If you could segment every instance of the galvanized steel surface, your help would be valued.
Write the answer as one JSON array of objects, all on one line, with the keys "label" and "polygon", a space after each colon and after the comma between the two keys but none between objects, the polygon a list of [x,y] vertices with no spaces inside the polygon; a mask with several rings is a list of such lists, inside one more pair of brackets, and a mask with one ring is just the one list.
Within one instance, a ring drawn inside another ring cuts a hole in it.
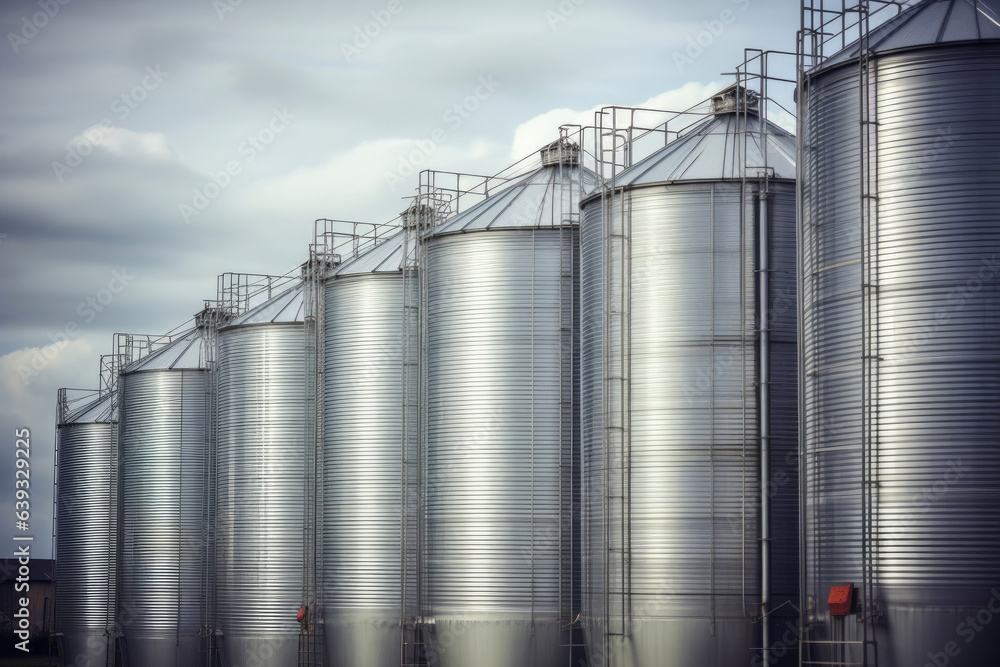
[{"label": "galvanized steel surface", "polygon": [[[239,664],[285,665],[295,663],[299,625],[295,619],[302,597],[305,428],[305,338],[301,321],[243,325],[238,324],[219,331],[218,385],[217,626],[223,631],[229,658]],[[301,302],[301,291],[296,295],[283,295],[251,312],[243,321],[257,321],[256,313],[295,309],[293,301]],[[282,302],[294,308],[274,308]]]},{"label": "galvanized steel surface", "polygon": [[241,315],[231,322],[228,326],[237,326],[255,324],[301,323],[303,319],[303,286],[299,284],[271,298]]},{"label": "galvanized steel surface", "polygon": [[[985,608],[1000,577],[1000,448],[997,444],[1000,359],[1000,296],[996,289],[1000,207],[1000,135],[996,130],[1000,105],[1000,42],[975,45],[946,45],[876,57],[871,69],[873,185],[878,210],[868,235],[861,229],[861,188],[859,74],[856,65],[823,70],[810,81],[802,97],[807,114],[802,185],[803,359],[805,485],[805,587],[815,639],[828,639],[845,629],[827,614],[826,597],[832,584],[863,582],[863,511],[870,510],[872,559],[880,664],[919,665],[956,639],[966,616]],[[948,664],[989,665],[1000,648],[997,632],[974,633],[975,643],[958,642],[962,655]],[[844,636],[857,639],[861,632],[851,615]],[[873,497],[867,508],[862,503],[864,484],[871,484]],[[865,452],[870,452],[872,478],[864,480]],[[871,314],[863,317],[866,290]]]},{"label": "galvanized steel surface", "polygon": [[[867,40],[869,50],[876,53],[884,53],[940,44],[1000,39],[1000,0],[922,0],[897,16],[872,30]],[[823,67],[831,67],[853,62],[857,63],[860,45],[856,42],[825,60]],[[877,2],[871,8],[877,10]],[[852,32],[858,33],[856,26]]]},{"label": "galvanized steel surface", "polygon": [[358,256],[348,259],[334,269],[330,275],[342,277],[352,275],[364,275],[374,273],[395,273],[399,272],[404,262],[403,247],[405,237],[402,231],[386,238],[377,245],[365,251],[361,252]]},{"label": "galvanized steel surface", "polygon": [[[710,180],[713,172],[739,176],[745,163],[730,154],[742,142],[738,132],[734,113],[701,124],[705,136],[689,135],[623,173],[622,182],[636,182],[612,199],[615,231],[620,234],[623,207],[630,212],[631,259],[627,290],[622,291],[622,253],[606,247],[605,209],[599,197],[583,203],[581,263],[583,481],[584,511],[584,623],[591,656],[608,664],[743,664],[760,638],[747,616],[760,608],[759,510],[760,502],[754,279],[758,181],[749,179],[744,199],[740,180]],[[795,365],[794,186],[786,179],[769,183],[771,242],[771,442],[774,602],[795,598],[797,559]],[[622,408],[616,397],[605,401],[609,381],[625,376],[631,391],[630,454],[623,474],[620,454],[603,450],[606,409],[617,415]],[[683,168],[700,160],[702,141],[731,147],[700,170]],[[782,150],[768,153],[781,165],[795,141],[783,131],[769,128]],[[617,321],[623,311],[631,329],[624,335]],[[616,499],[623,491],[619,478],[625,478],[626,509]],[[621,364],[625,336],[631,352]],[[627,551],[625,572],[618,552]]]},{"label": "galvanized steel surface", "polygon": [[431,231],[433,235],[474,231],[519,228],[557,228],[570,223],[569,214],[573,213],[581,196],[593,191],[597,185],[597,177],[591,170],[577,166],[557,163],[539,168],[505,185],[494,194],[470,208],[452,217]]},{"label": "galvanized steel surface", "polygon": [[[324,533],[324,586],[328,658],[332,663],[375,667],[399,662],[402,573],[401,549],[403,396],[402,340],[404,332],[403,279],[396,265],[397,271],[351,275],[326,280],[325,362]],[[415,580],[411,578],[409,598],[415,600]]]},{"label": "galvanized steel surface", "polygon": [[747,169],[759,167],[766,164],[773,170],[771,178],[795,179],[795,136],[770,122],[766,125],[767,135],[765,141],[764,126],[756,112],[718,114],[696,123],[681,132],[679,137],[654,153],[621,173],[615,178],[615,187],[629,187],[677,181],[695,181],[740,180]]},{"label": "galvanized steel surface", "polygon": [[[204,595],[210,594],[203,590],[204,560],[205,478],[209,400],[208,370],[198,369],[172,370],[161,368],[123,373],[120,382],[121,405],[122,533],[121,582],[119,608],[131,658],[139,664],[151,667],[185,667],[198,659]],[[199,332],[178,343],[188,352],[204,343]],[[169,347],[164,355],[178,358]]]},{"label": "galvanized steel surface", "polygon": [[114,627],[116,589],[117,499],[117,443],[118,423],[109,421],[111,402],[117,398],[110,394],[87,405],[58,427],[58,495],[57,506],[58,536],[55,555],[58,565],[56,585],[56,626],[63,635],[63,652],[74,665],[82,656],[94,664],[104,664],[107,658],[108,630]]},{"label": "galvanized steel surface", "polygon": [[573,332],[575,229],[529,229],[440,236],[427,241],[428,315],[427,476],[426,483],[428,614],[436,620],[438,634],[448,632],[455,646],[438,650],[438,665],[547,665],[566,660],[566,636],[560,638],[560,593],[568,593],[568,566],[560,564],[563,531],[570,520],[568,504],[560,502],[560,489],[569,488],[570,468],[561,464],[572,443],[573,417],[561,405],[573,402],[572,365],[560,362],[571,350],[559,326]]}]

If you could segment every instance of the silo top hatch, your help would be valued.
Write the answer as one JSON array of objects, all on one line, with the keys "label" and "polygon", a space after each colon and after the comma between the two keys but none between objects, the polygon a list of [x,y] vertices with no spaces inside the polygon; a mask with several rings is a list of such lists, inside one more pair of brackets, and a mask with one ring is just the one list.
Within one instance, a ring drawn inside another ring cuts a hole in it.
[{"label": "silo top hatch", "polygon": [[[869,47],[872,52],[881,53],[911,49],[938,44],[1000,40],[1000,0],[923,0],[872,30],[869,36]],[[816,69],[823,69],[858,60],[859,54],[859,42],[855,42],[822,62]]]}]

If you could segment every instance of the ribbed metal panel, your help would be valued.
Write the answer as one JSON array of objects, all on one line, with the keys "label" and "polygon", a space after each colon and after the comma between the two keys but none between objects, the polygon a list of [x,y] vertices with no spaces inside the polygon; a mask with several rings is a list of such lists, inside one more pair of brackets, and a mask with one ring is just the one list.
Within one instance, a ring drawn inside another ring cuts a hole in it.
[{"label": "ribbed metal panel", "polygon": [[[72,421],[58,426],[58,499],[57,506],[58,538],[55,555],[58,565],[56,585],[56,626],[63,636],[63,651],[68,664],[106,665],[109,633],[114,627],[116,584],[117,496],[117,422],[86,422]],[[95,401],[95,405],[115,400],[112,396]]]},{"label": "ribbed metal panel", "polygon": [[604,580],[603,553],[598,550],[604,534],[604,519],[602,499],[603,459],[602,455],[603,407],[601,386],[603,381],[603,209],[599,204],[582,207],[580,231],[580,407],[581,441],[582,578],[581,601],[582,619],[589,657],[605,656],[604,663],[608,664],[603,639]]},{"label": "ribbed metal panel", "polygon": [[[324,586],[328,660],[330,664],[369,667],[400,664],[402,471],[403,392],[402,341],[404,333],[403,275],[397,270],[330,278],[326,284],[325,360],[324,535]],[[416,600],[412,579],[409,599]]]},{"label": "ribbed metal panel", "polygon": [[[812,78],[802,97],[806,112],[802,239],[806,497],[804,578],[814,639],[859,638],[860,626],[851,615],[845,623],[829,617],[826,600],[831,584],[862,583],[863,464],[867,445],[872,461],[872,541],[879,665],[920,665],[939,653],[949,665],[991,665],[1000,647],[1000,633],[974,631],[966,618],[988,608],[1000,579],[1000,449],[997,445],[1000,392],[1000,297],[995,253],[1000,252],[1000,132],[1000,45],[995,41],[976,45],[938,46],[876,57],[871,70],[873,161],[877,210],[872,233],[863,239],[861,216],[859,74],[856,66],[827,69]],[[862,319],[864,291],[870,292],[872,316]],[[871,266],[871,281],[864,287],[863,267]],[[812,655],[820,660],[833,655],[815,648]],[[870,371],[863,375],[864,357],[872,358]],[[952,641],[960,653],[943,653]]]},{"label": "ribbed metal panel", "polygon": [[[747,619],[760,605],[760,507],[755,274],[757,183],[749,180],[745,199],[738,180],[644,185],[614,196],[615,229],[620,228],[621,210],[630,211],[631,237],[629,368],[619,364],[621,332],[612,320],[611,339],[606,339],[605,317],[621,310],[621,255],[606,256],[604,209],[600,197],[583,203],[581,266],[583,476],[584,490],[584,621],[592,659],[608,665],[745,665],[752,647],[759,646],[759,627]],[[770,183],[772,378],[772,471],[783,469],[785,476],[771,477],[776,499],[794,500],[771,510],[777,527],[772,544],[782,564],[794,566],[797,549],[795,498],[795,413],[794,186],[786,180]],[[605,404],[603,384],[623,372],[631,379],[630,458],[626,467],[628,501],[624,511],[614,498],[621,473],[619,461],[607,459],[602,447]],[[776,579],[773,600],[795,596],[795,567]],[[624,547],[628,550],[627,571],[609,552]],[[607,261],[617,284],[604,286]]]},{"label": "ribbed metal panel", "polygon": [[223,631],[226,650],[233,663],[280,666],[296,664],[298,625],[296,614],[301,602],[303,550],[305,399],[305,338],[301,321],[232,326],[219,332],[218,389],[218,445],[217,578],[218,627]]},{"label": "ribbed metal panel", "polygon": [[199,369],[161,369],[124,373],[120,379],[123,533],[119,614],[133,664],[149,667],[189,667],[199,659],[199,630],[201,626],[202,603],[204,503],[209,397],[208,371]]},{"label": "ribbed metal panel", "polygon": [[[769,195],[770,235],[770,287],[768,320],[770,325],[770,484],[771,576],[770,609],[776,610],[789,600],[791,604],[771,613],[771,641],[781,641],[789,629],[797,627],[799,599],[799,565],[798,400],[796,264],[796,190],[794,184],[785,182],[771,186]],[[790,648],[786,660],[794,660],[794,651]]]},{"label": "ribbed metal panel", "polygon": [[572,328],[575,279],[572,260],[578,238],[576,229],[551,229],[490,231],[440,236],[427,240],[428,329],[427,462],[426,502],[427,524],[428,615],[436,620],[432,645],[438,664],[445,666],[546,666],[566,663],[568,634],[560,632],[560,591],[568,591],[566,565],[560,566],[560,548],[569,549],[560,537],[570,517],[561,515],[561,481],[568,488],[571,471],[561,480],[561,458],[570,447],[573,417],[561,407],[572,400],[572,365],[561,363],[564,335],[559,326]]}]

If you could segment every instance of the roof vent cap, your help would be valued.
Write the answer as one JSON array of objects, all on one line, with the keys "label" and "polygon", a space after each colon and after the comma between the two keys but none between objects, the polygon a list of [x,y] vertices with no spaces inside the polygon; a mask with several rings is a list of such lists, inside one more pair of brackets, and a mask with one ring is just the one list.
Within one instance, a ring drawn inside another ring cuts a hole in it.
[{"label": "roof vent cap", "polygon": [[759,95],[755,92],[738,85],[734,85],[711,97],[712,114],[719,114],[752,111],[757,112],[759,105]]},{"label": "roof vent cap", "polygon": [[543,166],[547,166],[559,164],[571,165],[575,165],[579,164],[580,149],[578,145],[566,139],[561,138],[549,144],[540,151],[541,160]]}]

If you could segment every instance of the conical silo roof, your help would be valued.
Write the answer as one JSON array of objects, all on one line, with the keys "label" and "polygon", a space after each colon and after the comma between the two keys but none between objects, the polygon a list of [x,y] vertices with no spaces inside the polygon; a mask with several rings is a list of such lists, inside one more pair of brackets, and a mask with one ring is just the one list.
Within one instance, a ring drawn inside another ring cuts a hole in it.
[{"label": "conical silo roof", "polygon": [[99,397],[83,406],[73,410],[60,422],[59,426],[74,424],[103,423],[111,421],[114,406],[116,399],[115,394],[109,392],[103,396]]},{"label": "conical silo roof", "polygon": [[795,159],[796,151],[794,135],[767,121],[767,165],[764,157],[762,123],[756,111],[746,111],[720,113],[697,123],[661,149],[631,166],[615,178],[615,187],[632,187],[666,182],[732,180],[743,179],[745,167],[770,167],[774,169],[773,179],[796,179]]},{"label": "conical silo roof", "polygon": [[304,284],[300,282],[295,286],[273,297],[267,301],[251,309],[231,322],[226,328],[244,325],[265,324],[298,323],[303,322],[303,298]]},{"label": "conical silo roof", "polygon": [[[869,37],[869,47],[872,52],[881,53],[916,48],[938,44],[1000,40],[1000,0],[923,0],[872,30]],[[855,42],[822,63],[818,68],[822,69],[859,59],[859,42]]]},{"label": "conical silo roof", "polygon": [[338,266],[330,273],[328,277],[341,277],[351,275],[361,275],[375,273],[398,273],[402,268],[404,258],[403,253],[404,235],[401,229],[400,231],[374,246],[361,253],[356,257],[349,259]]},{"label": "conical silo roof", "polygon": [[193,369],[206,369],[208,358],[208,344],[203,327],[195,327],[164,347],[123,369],[122,373],[133,373],[143,371]]},{"label": "conical silo roof", "polygon": [[[536,169],[495,194],[447,220],[432,231],[431,236],[479,230],[555,227],[561,226],[562,221],[555,219],[558,215],[575,209],[579,202],[567,199],[580,197],[596,189],[598,181],[596,174],[588,169],[570,165],[549,164]],[[560,208],[557,199],[561,196],[565,200]]]}]

